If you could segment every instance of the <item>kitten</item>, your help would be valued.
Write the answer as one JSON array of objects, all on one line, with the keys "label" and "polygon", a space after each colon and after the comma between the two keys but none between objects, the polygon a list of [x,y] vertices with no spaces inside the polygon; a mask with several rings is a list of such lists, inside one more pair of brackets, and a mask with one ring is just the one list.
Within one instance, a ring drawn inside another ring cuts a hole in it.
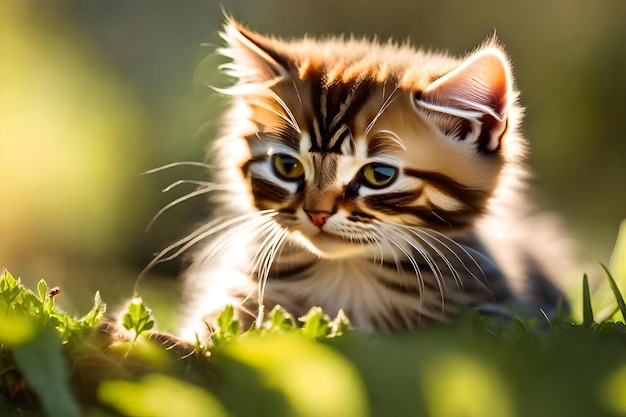
[{"label": "kitten", "polygon": [[220,51],[233,61],[222,66],[225,73],[237,79],[235,86],[221,91],[232,98],[232,105],[224,118],[223,132],[212,146],[217,181],[199,192],[217,189],[214,217],[178,243],[180,252],[201,244],[186,275],[185,324],[183,336],[205,331],[225,305],[232,304],[246,327],[260,315],[279,303],[297,318],[316,305],[332,316],[342,308],[356,329],[398,332],[449,321],[469,307],[498,312],[507,302],[533,312],[554,311],[563,296],[554,277],[564,273],[558,240],[547,217],[531,216],[524,193],[526,142],[518,130],[522,116],[508,58],[494,38],[460,61],[442,53],[418,51],[406,45],[343,38],[284,40],[258,35],[229,19],[222,35],[228,45]]}]

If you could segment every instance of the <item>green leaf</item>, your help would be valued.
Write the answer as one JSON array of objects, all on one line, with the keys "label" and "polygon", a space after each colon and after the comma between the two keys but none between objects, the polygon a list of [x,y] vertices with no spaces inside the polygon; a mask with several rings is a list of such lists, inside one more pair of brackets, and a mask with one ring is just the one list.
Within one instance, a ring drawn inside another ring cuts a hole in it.
[{"label": "green leaf", "polygon": [[169,417],[174,416],[197,417],[209,416],[214,417],[225,417],[229,415],[220,402],[210,393],[196,386],[161,375],[154,374],[145,377],[140,382],[134,382],[122,380],[110,380],[103,383],[98,390],[99,399],[125,415],[134,416]]},{"label": "green leaf", "polygon": [[145,305],[140,297],[136,296],[128,303],[126,311],[122,316],[122,324],[127,330],[131,331],[134,335],[132,342],[131,342],[125,355],[126,357],[130,354],[132,349],[136,346],[139,338],[143,333],[150,330],[154,327],[155,323],[153,319],[151,310]]},{"label": "green leaf", "polygon": [[617,302],[620,311],[622,315],[622,320],[626,320],[626,304],[618,286],[612,275],[605,265],[601,264],[601,266],[604,270],[606,274],[609,284]]},{"label": "green leaf", "polygon": [[229,304],[219,316],[217,321],[219,330],[223,334],[233,338],[238,336],[240,332],[240,323],[235,319],[234,314],[234,307]]},{"label": "green leaf", "polygon": [[4,270],[2,275],[0,278],[0,306],[4,305],[7,310],[15,305],[19,300],[22,294],[22,287],[20,283],[19,279],[17,280],[6,270]]},{"label": "green leaf", "polygon": [[302,334],[313,339],[318,339],[325,338],[329,332],[329,318],[324,313],[320,307],[312,307],[305,316],[299,318],[300,321],[304,323],[302,329]]},{"label": "green leaf", "polygon": [[526,323],[523,322],[520,318],[516,317],[514,317],[514,321],[517,327],[521,334],[523,334],[527,333],[528,329]]},{"label": "green leaf", "polygon": [[591,326],[594,320],[593,310],[592,307],[590,291],[588,282],[588,278],[586,274],[584,274],[583,279],[583,325],[587,327]]},{"label": "green leaf", "polygon": [[2,273],[2,276],[0,276],[0,293],[5,293],[17,287],[18,283],[10,273],[5,269]]},{"label": "green leaf", "polygon": [[297,332],[281,333],[251,334],[237,343],[228,343],[214,358],[220,369],[220,386],[230,388],[236,403],[229,403],[235,415],[297,416],[304,417],[365,417],[369,416],[367,391],[355,366],[332,348],[303,336]]},{"label": "green leaf", "polygon": [[38,331],[40,326],[35,319],[29,315],[14,311],[9,312],[0,312],[0,345],[5,344],[10,347],[11,347],[25,343],[34,338]]},{"label": "green leaf", "polygon": [[217,328],[210,338],[212,348],[217,349],[221,347],[224,343],[237,337],[240,332],[240,324],[234,317],[234,307],[231,305],[227,305],[217,318]]},{"label": "green leaf", "polygon": [[343,309],[340,309],[337,315],[334,320],[330,324],[330,332],[328,336],[329,338],[338,337],[343,335],[348,332],[351,328],[351,324],[348,318],[344,313]]},{"label": "green leaf", "polygon": [[471,417],[512,417],[516,415],[512,405],[513,390],[491,365],[486,357],[482,360],[463,353],[453,353],[443,352],[434,357],[426,364],[421,376],[421,386],[429,416],[446,417],[458,416]]},{"label": "green leaf", "polygon": [[135,341],[142,333],[154,328],[155,322],[152,318],[152,311],[145,305],[140,297],[134,297],[129,303],[126,311],[122,318],[122,325],[128,330],[134,332],[135,336]]},{"label": "green leaf", "polygon": [[494,327],[488,317],[481,315],[477,308],[472,308],[472,314],[473,322],[476,323],[477,327],[487,332],[491,336],[496,336],[500,333]]},{"label": "green leaf", "polygon": [[43,279],[38,282],[37,287],[37,291],[39,295],[39,298],[42,303],[44,302],[48,294],[49,289],[47,284]]},{"label": "green leaf", "polygon": [[231,305],[227,305],[224,309],[220,314],[217,319],[218,330],[222,332],[229,332],[230,329],[234,320],[234,307]]},{"label": "green leaf", "polygon": [[106,304],[102,300],[99,291],[97,291],[94,298],[94,305],[90,311],[90,312],[81,319],[80,318],[80,322],[85,324],[91,328],[95,326],[99,322],[106,311]]},{"label": "green leaf", "polygon": [[29,386],[38,396],[47,414],[52,417],[81,417],[81,412],[71,391],[65,358],[63,354],[61,341],[53,329],[47,328],[30,341],[13,349],[13,356],[18,367]]},{"label": "green leaf", "polygon": [[626,288],[626,220],[623,220],[620,226],[618,234],[611,258],[609,269],[613,272],[614,279],[620,288]]},{"label": "green leaf", "polygon": [[295,329],[296,325],[295,321],[292,315],[279,305],[276,305],[272,310],[269,315],[268,330],[271,332],[287,331]]}]

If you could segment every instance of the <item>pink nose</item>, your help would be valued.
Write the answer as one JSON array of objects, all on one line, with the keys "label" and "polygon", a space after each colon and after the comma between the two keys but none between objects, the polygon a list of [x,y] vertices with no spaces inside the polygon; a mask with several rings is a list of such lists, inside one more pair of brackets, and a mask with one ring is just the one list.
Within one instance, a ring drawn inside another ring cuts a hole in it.
[{"label": "pink nose", "polygon": [[314,225],[320,228],[322,228],[327,221],[332,215],[332,213],[327,211],[306,211],[307,214],[311,220]]}]

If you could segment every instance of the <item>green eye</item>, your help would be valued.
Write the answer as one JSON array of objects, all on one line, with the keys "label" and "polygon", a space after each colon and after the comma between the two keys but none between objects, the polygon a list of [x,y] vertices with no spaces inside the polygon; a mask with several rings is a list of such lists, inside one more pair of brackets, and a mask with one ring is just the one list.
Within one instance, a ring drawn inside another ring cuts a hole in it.
[{"label": "green eye", "polygon": [[297,159],[285,154],[275,154],[272,158],[272,164],[275,174],[282,179],[289,181],[295,181],[300,179],[304,174],[304,170],[303,166]]},{"label": "green eye", "polygon": [[397,169],[390,166],[377,163],[372,163],[362,167],[361,175],[364,185],[373,189],[383,188],[390,185],[397,178]]}]

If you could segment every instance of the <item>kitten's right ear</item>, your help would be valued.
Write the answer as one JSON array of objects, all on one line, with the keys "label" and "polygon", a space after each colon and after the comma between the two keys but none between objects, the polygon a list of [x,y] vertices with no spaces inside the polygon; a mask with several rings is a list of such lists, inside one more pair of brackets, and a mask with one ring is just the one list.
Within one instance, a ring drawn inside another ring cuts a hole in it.
[{"label": "kitten's right ear", "polygon": [[238,79],[243,84],[262,84],[273,83],[291,77],[287,68],[288,62],[280,53],[273,48],[273,40],[250,31],[231,18],[227,18],[224,30],[220,35],[227,43],[227,47],[218,49],[219,53],[232,59],[231,63],[224,64],[220,67],[226,74]]}]

